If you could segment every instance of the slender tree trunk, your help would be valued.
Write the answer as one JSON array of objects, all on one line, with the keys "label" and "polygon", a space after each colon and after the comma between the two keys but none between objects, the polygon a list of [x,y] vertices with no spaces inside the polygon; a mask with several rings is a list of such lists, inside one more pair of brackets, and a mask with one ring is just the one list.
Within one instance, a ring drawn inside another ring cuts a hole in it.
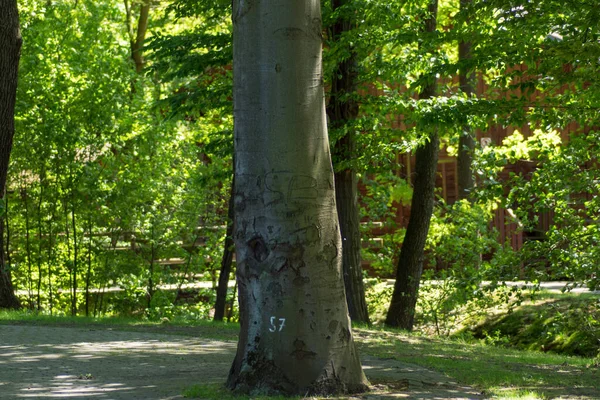
[{"label": "slender tree trunk", "polygon": [[56,241],[53,233],[52,226],[54,219],[55,214],[53,210],[50,221],[48,223],[48,234],[49,238],[48,247],[48,277],[47,275],[48,289],[49,311],[51,316],[53,313],[53,300],[54,302],[53,283],[52,281],[53,277],[53,269],[52,269],[56,262],[55,245]]},{"label": "slender tree trunk", "polygon": [[228,215],[225,241],[217,290],[216,297],[214,320],[217,321],[223,321],[225,314],[225,310],[227,302],[227,298],[229,278],[231,271],[234,251],[233,228],[234,211],[233,190],[235,184],[235,180],[233,180],[228,207]]},{"label": "slender tree trunk", "polygon": [[79,245],[77,235],[77,231],[76,214],[74,193],[72,191],[72,203],[71,218],[73,241],[73,254],[72,285],[72,289],[73,293],[72,296],[71,313],[74,317],[77,313],[77,300],[78,278],[78,267]]},{"label": "slender tree trunk", "polygon": [[38,274],[36,286],[36,307],[38,311],[41,310],[41,290],[43,277],[42,262],[43,247],[42,234],[43,236],[42,229],[42,223],[40,213],[41,210],[38,209],[37,224],[38,222],[38,247],[37,266]]},{"label": "slender tree trunk", "polygon": [[22,195],[22,199],[25,207],[25,245],[27,268],[28,277],[27,278],[28,298],[29,308],[33,309],[34,305],[33,300],[33,281],[32,272],[31,249],[31,243],[29,209],[29,194],[27,189],[24,186],[21,190]]},{"label": "slender tree trunk", "polygon": [[42,266],[43,242],[42,238],[43,236],[42,209],[42,205],[44,192],[44,188],[46,185],[46,174],[45,167],[43,167],[40,176],[40,193],[37,206],[37,214],[38,246],[37,265],[38,269],[37,286],[37,311],[41,310],[41,290],[43,275]]},{"label": "slender tree trunk", "polygon": [[151,252],[152,260],[150,261],[149,270],[149,276],[147,286],[147,306],[148,310],[151,306],[151,303],[153,296],[155,292],[155,287],[153,278],[154,270],[154,265],[155,259],[154,261],[155,248],[153,244],[151,246]]},{"label": "slender tree trunk", "polygon": [[[336,202],[342,239],[342,261],[344,281],[346,290],[346,298],[351,319],[358,322],[370,323],[363,281],[363,272],[361,264],[361,254],[360,221],[358,209],[357,180],[355,170],[347,169],[335,173]],[[353,139],[346,137],[341,141],[353,141]],[[336,143],[336,150],[340,147]]]},{"label": "slender tree trunk", "polygon": [[[360,322],[369,323],[368,309],[366,304],[361,263],[361,250],[360,223],[358,205],[357,179],[355,169],[350,167],[335,172],[335,182],[336,202],[342,240],[342,264],[348,307],[351,319]],[[359,109],[357,102],[352,96],[356,94],[356,83],[357,69],[355,52],[350,48],[348,58],[339,62],[333,78],[327,110],[331,128],[336,129],[341,128],[357,118]],[[349,129],[345,136],[336,142],[333,149],[333,161],[348,161],[356,157],[355,138],[356,133],[353,129]],[[339,41],[342,35],[352,29],[356,23],[342,10],[341,17],[331,26],[332,40]],[[339,11],[350,0],[332,0],[333,11]]]},{"label": "slender tree trunk", "polygon": [[[57,237],[54,231],[54,225],[57,212],[57,205],[55,202],[52,207],[51,215],[48,221],[48,225],[47,230],[49,239],[48,244],[47,250],[48,268],[48,286],[49,308],[50,315],[54,314],[53,313],[54,297],[52,278],[53,280],[53,268],[56,264],[57,258],[56,249]],[[58,181],[55,181],[55,189],[58,193]]]},{"label": "slender tree trunk", "polygon": [[230,323],[234,314],[234,306],[236,301],[237,291],[238,293],[237,279],[232,290],[232,295],[230,299],[226,304],[226,308],[225,315],[227,317],[227,321]]},{"label": "slender tree trunk", "polygon": [[[64,223],[64,228],[66,244],[67,256],[67,261],[69,276],[69,290],[71,298],[71,313],[72,311],[72,304],[76,301],[73,296],[74,295],[73,284],[73,276],[72,253],[72,249],[70,237],[71,233],[70,232],[69,221],[68,200],[66,194],[63,199]],[[64,186],[62,188],[64,193],[66,191],[66,185],[63,181]]]},{"label": "slender tree trunk", "polygon": [[138,23],[136,33],[135,41],[132,41],[131,45],[132,51],[132,57],[135,63],[136,67],[136,72],[139,73],[143,70],[145,63],[143,56],[142,50],[147,30],[148,24],[150,6],[149,2],[144,4],[140,5],[140,14],[138,19]]},{"label": "slender tree trunk", "polygon": [[[473,157],[475,146],[475,140],[474,135],[469,126],[464,126],[463,131],[459,138],[459,148],[457,160],[458,180],[458,195],[459,199],[463,199],[468,198],[469,194],[474,186],[474,182],[472,169]],[[461,91],[470,97],[474,94],[474,75],[473,70],[466,66],[471,58],[471,53],[472,43],[469,41],[461,41],[459,44],[459,61],[463,62],[463,66],[459,72],[459,83]],[[472,0],[460,0],[460,4],[461,10],[467,12],[472,5]],[[470,23],[468,17],[466,23]]]},{"label": "slender tree trunk", "polygon": [[241,327],[237,353],[229,375],[228,387],[238,391],[305,395],[312,393],[331,394],[366,390],[367,385],[354,344],[347,307],[341,267],[341,244],[336,209],[333,176],[325,117],[321,57],[322,36],[319,0],[265,0],[257,1],[235,0],[233,6],[234,44],[235,188],[235,239]]},{"label": "slender tree trunk", "polygon": [[100,301],[98,309],[98,314],[99,316],[102,315],[103,309],[103,302],[105,294],[106,288],[108,286],[104,285],[100,294]]},{"label": "slender tree trunk", "polygon": [[[395,284],[390,306],[385,323],[389,326],[397,327],[408,330],[412,330],[414,322],[414,316],[418,293],[423,267],[424,249],[433,210],[435,184],[439,147],[438,128],[434,128],[427,143],[417,149],[412,201],[410,218],[400,253]],[[425,32],[434,32],[436,28],[437,0],[432,0],[428,7],[429,15],[425,22]],[[420,99],[427,99],[433,97],[436,91],[435,81],[423,89],[419,96]]]},{"label": "slender tree trunk", "polygon": [[87,268],[85,284],[85,313],[86,317],[89,316],[89,292],[91,279],[92,259],[92,228],[91,215],[88,221],[88,240],[87,263]]},{"label": "slender tree trunk", "polygon": [[[108,271],[109,259],[109,253],[114,260],[116,248],[118,241],[118,232],[116,238],[112,229],[110,233],[111,241],[111,247],[112,247],[109,251],[104,253],[105,257],[104,259],[103,270],[105,274]],[[97,291],[94,300],[94,310],[93,314],[94,318],[101,312],[102,306],[102,302],[104,295],[107,279],[103,279],[102,290],[99,294]]]},{"label": "slender tree trunk", "polygon": [[[11,257],[11,238],[10,221],[10,217],[9,213],[10,209],[9,200],[9,194],[7,190],[5,198],[4,196],[5,202],[5,217],[6,237],[6,241],[2,235],[2,239],[4,242],[5,248],[5,259],[7,264],[10,265],[12,264]],[[4,250],[0,250],[0,251],[4,251]]]},{"label": "slender tree trunk", "polygon": [[148,299],[147,304],[147,308],[150,309],[153,296],[155,292],[155,287],[153,278],[154,272],[156,254],[155,253],[156,250],[155,245],[155,239],[154,220],[152,220],[151,227],[151,245],[149,270],[149,274],[147,286],[147,297]]},{"label": "slender tree trunk", "polygon": [[[16,0],[0,0],[0,191],[1,201],[3,206],[1,211],[5,213],[6,184],[9,161],[15,128],[14,123],[14,109],[15,109],[18,69],[22,39],[20,32],[18,12]],[[4,252],[4,224],[5,218],[0,218],[0,239],[2,243],[0,251],[0,308],[20,308],[20,303],[15,295],[11,279],[11,274],[6,262],[6,256]]]},{"label": "slender tree trunk", "polygon": [[140,10],[136,29],[134,29],[132,18],[132,6],[128,0],[124,0],[126,12],[126,21],[130,42],[131,52],[131,56],[135,64],[136,70],[137,73],[141,73],[144,67],[145,63],[143,56],[143,46],[147,32],[149,17],[150,5],[149,1],[140,4],[139,9]]}]

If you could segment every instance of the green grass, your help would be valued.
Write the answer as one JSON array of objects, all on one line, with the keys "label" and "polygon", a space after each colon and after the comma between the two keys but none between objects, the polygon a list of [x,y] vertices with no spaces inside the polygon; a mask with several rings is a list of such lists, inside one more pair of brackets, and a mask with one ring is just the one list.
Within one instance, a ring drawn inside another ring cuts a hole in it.
[{"label": "green grass", "polygon": [[600,380],[600,359],[577,357],[538,352],[509,349],[478,343],[471,343],[454,339],[435,339],[399,331],[367,329],[356,329],[360,352],[383,358],[392,358],[426,367],[443,373],[462,383],[474,386],[479,389],[487,396],[495,398],[536,398],[543,399],[561,396],[573,397],[578,396],[593,399],[600,398],[600,391],[597,387]]},{"label": "green grass", "polygon": [[206,338],[221,340],[237,340],[240,324],[199,320],[173,319],[167,322],[153,321],[122,317],[101,317],[97,318],[78,316],[61,316],[51,315],[25,310],[18,311],[10,310],[0,310],[0,324],[21,324],[55,326],[71,326],[75,327],[102,326],[109,328],[131,331],[139,331],[186,335],[192,336],[199,335]]},{"label": "green grass", "polygon": [[213,399],[232,400],[240,398],[231,392],[226,389],[223,385],[213,384],[205,384],[203,385],[194,385],[185,389],[183,393],[183,398],[206,399]]},{"label": "green grass", "polygon": [[476,326],[463,330],[469,332],[476,338],[485,340],[489,343],[526,350],[537,350],[554,352],[561,354],[594,357],[600,355],[600,297],[596,295],[584,294],[556,294],[544,293],[534,302],[529,302],[519,307],[510,313],[490,316],[484,321]]},{"label": "green grass", "polygon": [[515,399],[524,400],[535,400],[544,399],[544,397],[540,397],[538,393],[532,392],[527,390],[523,390],[505,389],[506,390],[501,390],[501,394],[492,397],[497,400],[511,400]]}]

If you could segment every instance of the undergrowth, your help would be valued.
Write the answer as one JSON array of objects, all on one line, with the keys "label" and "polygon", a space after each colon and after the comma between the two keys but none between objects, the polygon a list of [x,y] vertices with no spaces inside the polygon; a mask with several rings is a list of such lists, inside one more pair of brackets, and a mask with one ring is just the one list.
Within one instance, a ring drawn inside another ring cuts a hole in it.
[{"label": "undergrowth", "polygon": [[578,294],[562,294],[522,305],[510,313],[505,314],[491,315],[481,323],[465,329],[458,333],[471,333],[474,338],[482,340],[489,344],[515,348],[589,357],[600,357],[600,297],[594,295]]},{"label": "undergrowth", "polygon": [[[427,281],[422,283],[416,311],[414,332],[441,337],[452,337],[473,342],[481,342],[491,345],[524,350],[531,350],[586,357],[600,357],[600,296],[592,294],[558,293],[518,291],[513,287],[497,286],[494,291],[481,291],[481,296],[473,296],[467,301],[462,301],[456,294],[458,290],[450,281]],[[367,302],[372,320],[376,326],[383,324],[393,288],[388,282],[370,281],[367,287]]]}]

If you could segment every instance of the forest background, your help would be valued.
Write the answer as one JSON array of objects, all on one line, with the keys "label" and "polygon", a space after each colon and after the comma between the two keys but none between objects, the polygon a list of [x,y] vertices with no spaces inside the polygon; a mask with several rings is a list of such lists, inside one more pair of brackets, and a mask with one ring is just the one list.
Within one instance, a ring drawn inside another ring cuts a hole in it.
[{"label": "forest background", "polygon": [[[597,165],[599,104],[598,77],[600,11],[592,1],[440,1],[431,30],[422,26],[432,15],[429,1],[330,1],[323,2],[324,56],[329,120],[336,178],[345,173],[358,199],[354,233],[345,233],[353,244],[355,280],[366,283],[366,310],[356,312],[354,320],[383,322],[392,290],[385,280],[402,271],[400,248],[413,252],[417,268],[410,273],[418,283],[424,261],[426,285],[415,288],[417,326],[440,333],[451,333],[468,316],[477,316],[495,306],[520,304],[524,296],[507,281],[526,280],[534,284],[551,279],[567,280],[573,285],[598,286],[600,176]],[[229,1],[190,1],[139,3],[111,1],[22,1],[18,2],[23,43],[20,62],[14,140],[4,204],[6,267],[22,307],[50,314],[133,315],[151,319],[204,319],[218,316],[236,320],[235,287],[230,287],[231,243],[227,241],[233,151],[231,13]],[[439,190],[420,226],[428,232],[421,248],[402,246],[408,226],[398,222],[398,208],[410,206],[418,182],[401,163],[402,155],[429,148],[429,163],[437,164],[438,147],[458,159],[461,194],[449,202]],[[497,209],[506,209],[521,232],[536,232],[541,214],[553,214],[547,229],[517,249],[502,240],[491,220]],[[496,127],[510,127],[514,134],[492,143],[478,141]],[[222,278],[221,304],[214,311],[219,274]],[[479,80],[485,82],[486,92],[478,93],[468,86]],[[523,162],[534,167],[507,173],[507,167]],[[343,119],[330,110],[341,104]],[[427,97],[421,94],[434,83],[438,84]],[[364,299],[361,287],[349,291]],[[598,319],[590,322],[598,335]],[[196,283],[212,282],[206,289]],[[401,128],[390,121],[401,119]]]}]

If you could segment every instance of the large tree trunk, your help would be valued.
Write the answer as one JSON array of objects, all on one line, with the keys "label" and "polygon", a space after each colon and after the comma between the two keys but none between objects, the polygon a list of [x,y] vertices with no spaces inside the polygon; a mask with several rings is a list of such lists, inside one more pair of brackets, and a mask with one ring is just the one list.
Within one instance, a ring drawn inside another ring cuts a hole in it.
[{"label": "large tree trunk", "polygon": [[[400,254],[393,294],[385,323],[389,326],[412,330],[414,322],[414,316],[421,276],[423,268],[424,250],[433,210],[435,184],[439,147],[439,140],[437,129],[435,127],[426,144],[418,148],[415,155],[416,161],[410,217]],[[437,0],[432,0],[428,7],[429,15],[425,22],[425,32],[434,32],[436,28]],[[436,85],[435,81],[423,89],[419,96],[420,100],[434,97],[436,90]]]},{"label": "large tree trunk", "polygon": [[[16,99],[18,68],[22,38],[20,33],[18,13],[16,0],[0,0],[0,193],[2,204],[5,204],[6,183],[8,168],[14,133],[14,111]],[[0,308],[19,308],[20,304],[14,293],[10,272],[7,267],[4,249],[4,216],[0,223],[0,237],[2,244],[0,252]],[[2,215],[5,211],[5,206],[2,206]]]},{"label": "large tree trunk", "polygon": [[234,38],[235,195],[235,233],[241,329],[236,356],[229,375],[228,387],[237,391],[304,395],[308,393],[332,394],[363,391],[368,386],[354,344],[347,307],[341,268],[341,244],[336,209],[333,177],[326,126],[321,61],[321,31],[320,0],[285,1],[281,0],[235,0],[233,10]]},{"label": "large tree trunk", "polygon": [[[474,186],[474,182],[472,170],[473,156],[475,145],[475,140],[474,135],[469,126],[465,125],[459,139],[459,148],[457,160],[458,184],[458,195],[459,199],[463,199],[468,198],[469,194]],[[472,45],[470,41],[461,41],[459,44],[459,61],[463,61],[463,66],[459,72],[459,83],[461,91],[470,97],[474,94],[474,74],[472,70],[465,65],[471,58],[471,49]],[[460,0],[460,6],[462,11],[469,12],[468,10],[472,5],[472,0]],[[466,23],[470,23],[468,17]]]},{"label": "large tree trunk", "polygon": [[[369,323],[368,309],[366,304],[361,263],[361,245],[356,172],[352,167],[335,172],[335,181],[336,201],[342,239],[342,266],[347,300],[350,316],[353,321]],[[357,117],[359,109],[356,100],[344,96],[356,94],[356,54],[349,48],[350,57],[339,62],[333,77],[329,103],[327,109],[330,125],[334,129],[340,128]],[[333,149],[335,161],[350,160],[355,157],[355,130],[349,130],[346,135],[336,142]],[[356,23],[347,17],[341,17],[331,26],[332,40],[339,40],[342,34],[351,30]],[[348,3],[348,0],[333,0],[332,4],[334,12]]]},{"label": "large tree trunk", "polygon": [[214,321],[223,321],[227,300],[228,284],[232,266],[234,250],[233,231],[234,207],[233,194],[233,190],[235,183],[235,179],[232,182],[232,187],[228,207],[228,215],[225,241],[217,290],[215,306]]}]

